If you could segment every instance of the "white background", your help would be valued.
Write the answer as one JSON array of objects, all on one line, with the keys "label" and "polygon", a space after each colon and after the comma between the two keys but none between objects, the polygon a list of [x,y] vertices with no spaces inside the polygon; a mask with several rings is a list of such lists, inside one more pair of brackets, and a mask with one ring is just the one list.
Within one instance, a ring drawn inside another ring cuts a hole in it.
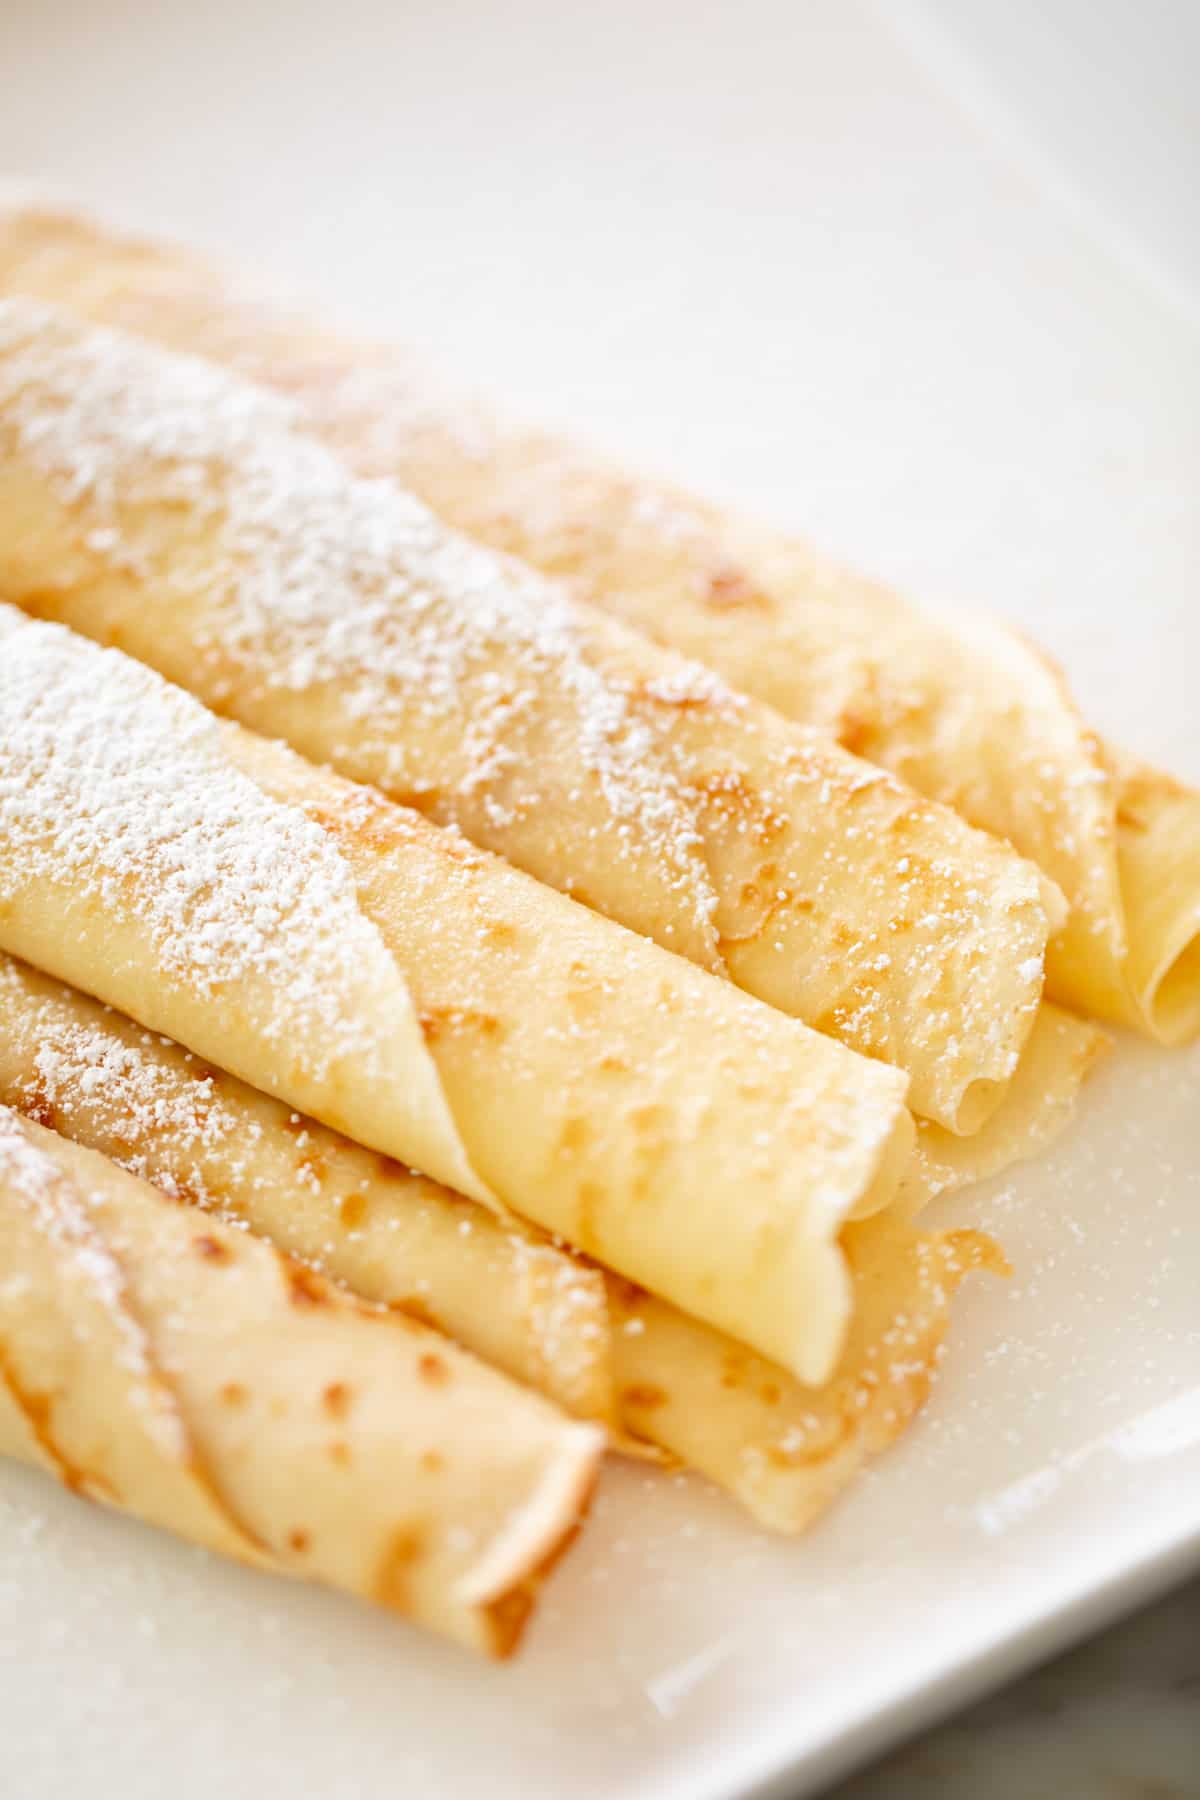
[{"label": "white background", "polygon": [[[1200,218],[1192,89],[1200,53],[1200,8],[1154,4],[924,4],[486,0],[211,5],[0,0],[0,163],[129,218],[253,258],[547,418],[790,524],[938,604],[985,604],[1031,627],[1065,661],[1095,723],[1199,779]],[[590,1538],[557,1579],[522,1662],[488,1671],[334,1597],[272,1585],[74,1504],[21,1471],[0,1469],[0,1789],[15,1796],[193,1800],[271,1792],[345,1800],[370,1792],[584,1798],[732,1794],[776,1771],[789,1795],[1200,1554],[1199,1059],[1127,1048],[1096,1081],[1077,1134],[1042,1165],[959,1206],[959,1216],[996,1225],[1019,1268],[1012,1289],[972,1289],[927,1423],[804,1544],[770,1545],[700,1487],[620,1472],[606,1484]]]}]

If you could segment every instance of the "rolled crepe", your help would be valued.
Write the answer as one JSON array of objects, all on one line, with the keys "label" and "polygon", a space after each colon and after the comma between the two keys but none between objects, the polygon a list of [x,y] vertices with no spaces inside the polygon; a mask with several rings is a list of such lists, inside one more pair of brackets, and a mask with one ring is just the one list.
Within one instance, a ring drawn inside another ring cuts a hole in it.
[{"label": "rolled crepe", "polygon": [[1005,1259],[991,1238],[972,1229],[921,1233],[895,1211],[848,1227],[842,1240],[853,1274],[855,1301],[852,1326],[841,1360],[831,1379],[820,1387],[802,1385],[776,1366],[649,1295],[616,1280],[610,1284],[621,1415],[626,1429],[666,1448],[737,1498],[763,1527],[790,1534],[805,1530],[871,1461],[901,1437],[926,1401],[943,1350],[953,1295],[964,1278],[976,1268],[1007,1274]]},{"label": "rolled crepe", "polygon": [[908,1184],[910,1200],[930,1199],[990,1177],[1034,1156],[1060,1133],[1072,1114],[1083,1083],[1100,1060],[1112,1049],[1112,1038],[1089,1021],[1081,1020],[1051,1004],[1043,1004],[1017,1073],[1000,1108],[993,1115],[986,1129],[970,1137],[955,1136],[929,1121],[919,1120],[913,1179]]},{"label": "rolled crepe", "polygon": [[1082,721],[1058,672],[1026,640],[997,625],[940,619],[820,557],[794,536],[768,531],[664,484],[636,479],[545,434],[505,425],[476,403],[438,388],[411,358],[337,337],[278,301],[178,249],[121,235],[61,208],[26,203],[16,195],[0,216],[0,287],[65,303],[78,311],[235,366],[291,397],[315,431],[367,475],[393,477],[454,526],[569,582],[586,600],[711,667],[734,687],[821,731],[1015,845],[1057,883],[1070,901],[1069,924],[1050,949],[1047,990],[1065,1005],[1133,1026],[1166,1043],[1181,1043],[1200,1031],[1200,795],[1100,742]]},{"label": "rolled crepe", "polygon": [[101,1157],[3,1108],[0,1112],[0,1450],[51,1471],[74,1490],[257,1567],[318,1581],[394,1608],[476,1650],[503,1655],[517,1642],[539,1574],[571,1539],[594,1481],[604,1438],[476,1362],[420,1323],[365,1306],[258,1239],[180,1205]]},{"label": "rolled crepe", "polygon": [[506,1205],[811,1380],[822,1380],[836,1359],[848,1320],[848,1283],[836,1238],[847,1215],[887,1204],[912,1156],[913,1131],[900,1072],[861,1057],[473,848],[453,834],[213,715],[144,666],[65,630],[0,607],[0,947],[93,994],[322,1123],[492,1205]]},{"label": "rolled crepe", "polygon": [[1061,920],[1061,899],[1032,865],[867,765],[793,727],[515,564],[453,533],[394,486],[356,480],[331,452],[293,428],[278,400],[217,369],[23,301],[0,302],[0,592],[28,610],[126,650],[217,709],[407,803],[803,1021],[909,1073],[912,1108],[957,1133],[975,1132],[1001,1103],[1037,1016],[1048,933]]},{"label": "rolled crepe", "polygon": [[[285,1109],[83,995],[9,958],[0,961],[0,1099],[178,1195],[247,1225],[376,1301],[407,1311],[414,1302],[442,1320],[448,1312],[467,1344],[481,1327],[459,1296],[469,1279],[453,1270],[456,1253],[474,1279],[474,1311],[503,1310],[511,1280],[483,1291],[480,1276],[495,1273],[495,1250],[480,1269],[477,1242],[503,1240],[491,1216],[412,1172],[394,1169],[381,1187],[367,1154],[311,1121],[295,1122]],[[809,1388],[728,1338],[619,1278],[607,1276],[608,1299],[619,1328],[601,1337],[615,1367],[623,1432],[708,1475],[771,1530],[801,1531],[843,1490],[860,1468],[904,1431],[927,1393],[957,1283],[970,1267],[1000,1265],[998,1252],[976,1233],[920,1234],[893,1208],[878,1222],[850,1226],[842,1233],[853,1282],[853,1323],[833,1380]],[[540,1357],[516,1371],[534,1379],[569,1346],[573,1363],[593,1346],[572,1315],[538,1338]],[[460,1221],[467,1215],[473,1230],[463,1238],[430,1229],[429,1220]],[[603,1285],[600,1270],[580,1271],[580,1279]],[[347,1217],[346,1195],[367,1202]],[[565,1289],[573,1316],[578,1292]]]},{"label": "rolled crepe", "polygon": [[10,957],[0,955],[0,1102],[89,1147],[165,1191],[270,1238],[279,1248],[334,1275],[363,1297],[424,1321],[507,1374],[547,1395],[573,1414],[612,1424],[614,1405],[610,1331],[602,1276],[524,1228],[373,1152],[365,1150],[103,1005]]}]

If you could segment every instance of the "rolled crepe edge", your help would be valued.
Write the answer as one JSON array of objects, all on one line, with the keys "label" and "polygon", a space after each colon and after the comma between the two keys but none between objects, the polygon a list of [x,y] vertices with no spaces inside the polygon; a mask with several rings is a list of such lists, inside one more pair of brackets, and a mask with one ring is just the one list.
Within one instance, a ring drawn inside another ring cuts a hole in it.
[{"label": "rolled crepe edge", "polygon": [[601,1428],[583,1423],[572,1423],[564,1434],[558,1455],[542,1476],[537,1488],[477,1563],[458,1582],[457,1595],[464,1605],[486,1611],[501,1647],[493,1652],[502,1656],[515,1646],[524,1616],[513,1626],[514,1596],[526,1597],[531,1606],[536,1588],[568,1548],[587,1514],[609,1439]]}]

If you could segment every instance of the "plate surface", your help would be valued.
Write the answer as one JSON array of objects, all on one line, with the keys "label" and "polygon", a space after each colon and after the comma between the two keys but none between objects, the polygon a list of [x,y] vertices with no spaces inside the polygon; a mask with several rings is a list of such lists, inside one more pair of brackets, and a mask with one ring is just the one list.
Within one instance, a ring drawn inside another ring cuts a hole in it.
[{"label": "plate surface", "polygon": [[[1196,248],[1154,168],[1111,181],[1103,160],[1071,166],[1089,58],[1037,42],[1033,6],[1014,6],[1006,42],[988,40],[981,3],[959,9],[953,41],[938,8],[614,0],[599,8],[446,0],[434,7],[246,1],[234,11],[46,0],[0,11],[0,161],[130,218],[254,257],[589,436],[788,522],[938,604],[985,604],[1032,628],[1067,664],[1090,717],[1126,742],[1200,780],[1200,555]],[[1042,1163],[959,1201],[953,1216],[997,1230],[1018,1274],[965,1292],[946,1369],[924,1422],[823,1526],[797,1545],[768,1542],[700,1484],[617,1469],[605,1482],[591,1532],[553,1585],[526,1654],[513,1668],[485,1669],[336,1598],[270,1583],[73,1502],[21,1469],[0,1471],[0,1790],[32,1799],[161,1800],[274,1793],[351,1800],[370,1792],[587,1800],[799,1794],[1200,1560],[1200,1050],[1173,1057],[1128,1043],[1094,1081],[1076,1131]],[[1158,123],[1196,157],[1161,54],[1137,65],[1162,91]],[[1104,17],[1110,53],[1134,9],[1061,6],[1058,21]]]}]

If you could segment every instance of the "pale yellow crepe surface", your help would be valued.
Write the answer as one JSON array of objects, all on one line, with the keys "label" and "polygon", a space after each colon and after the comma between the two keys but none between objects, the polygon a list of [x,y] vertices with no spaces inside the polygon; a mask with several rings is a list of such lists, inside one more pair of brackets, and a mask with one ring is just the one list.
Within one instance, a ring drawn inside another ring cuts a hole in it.
[{"label": "pale yellow crepe surface", "polygon": [[212,715],[140,664],[61,629],[0,608],[0,947],[107,1001],[211,1061],[362,1143],[446,1181],[502,1203],[812,1380],[824,1379],[848,1324],[848,1282],[836,1238],[846,1217],[890,1199],[912,1155],[913,1130],[900,1073],[854,1053],[467,845],[464,840]]},{"label": "pale yellow crepe surface", "polygon": [[[365,1153],[240,1084],[206,1069],[171,1043],[9,958],[0,963],[0,1099],[132,1167],[170,1192],[213,1208],[306,1255],[356,1290],[408,1312],[415,1287],[423,1310],[452,1313],[466,1277],[477,1313],[505,1305],[512,1281],[493,1288],[495,1252],[481,1266],[475,1235],[502,1231],[490,1216],[413,1173],[395,1170],[382,1193],[363,1175]],[[606,1291],[616,1331],[603,1330],[604,1372],[618,1387],[623,1441],[632,1435],[707,1474],[771,1530],[800,1531],[910,1422],[928,1390],[956,1284],[968,1269],[1000,1260],[977,1233],[920,1233],[896,1206],[879,1219],[847,1227],[842,1238],[852,1274],[853,1324],[833,1379],[820,1388],[802,1386],[785,1371],[626,1281],[580,1267],[577,1279]],[[533,1375],[563,1387],[580,1360],[579,1335],[595,1325],[590,1285],[582,1324],[572,1283],[550,1331],[539,1332]],[[461,1219],[466,1212],[475,1223],[466,1238],[429,1231],[428,1218]],[[346,1216],[345,1193],[370,1204],[368,1213]],[[583,1336],[583,1354],[595,1363],[595,1336]],[[409,1214],[413,1208],[426,1222],[414,1232]],[[466,1339],[482,1328],[468,1318]]]},{"label": "pale yellow crepe surface", "polygon": [[1098,1013],[1173,1044],[1200,1030],[1200,796],[1102,744],[1080,718],[1062,678],[1034,648],[1000,626],[941,620],[820,556],[793,535],[765,530],[660,482],[629,475],[549,435],[504,424],[487,409],[437,385],[416,359],[340,337],[244,280],[231,277],[183,250],[121,234],[65,208],[15,194],[0,218],[0,287],[66,304],[87,315],[235,366],[299,402],[314,429],[366,475],[393,477],[461,529],[572,583],[579,595],[719,672],[731,685],[828,734],[1016,845],[1060,885],[1071,905],[1071,924],[1050,960],[1050,993],[1066,1006]]},{"label": "pale yellow crepe surface", "polygon": [[0,1112],[0,1240],[5,1278],[0,1285],[0,1449],[48,1469],[74,1490],[257,1567],[322,1582],[397,1609],[475,1649],[499,1655],[513,1647],[528,1612],[538,1574],[570,1540],[590,1493],[604,1441],[598,1429],[572,1421],[413,1320],[366,1306],[255,1237],[173,1201],[99,1155],[2,1108]]},{"label": "pale yellow crepe surface", "polygon": [[612,1423],[614,1405],[609,1324],[602,1277],[524,1228],[327,1129],[75,989],[68,988],[11,957],[0,956],[0,1101],[102,1154],[169,1193],[269,1237],[278,1247],[334,1274],[357,1293],[431,1324],[495,1367],[542,1392],[574,1414]]},{"label": "pale yellow crepe surface", "polygon": [[85,324],[26,301],[0,303],[0,591],[29,611],[125,649],[222,712],[404,802],[826,1033],[908,1072],[913,1109],[960,1133],[975,1132],[1002,1101],[1037,1013],[1048,935],[1062,921],[1062,899],[1032,865],[867,764],[803,732],[519,565],[459,536],[390,484],[364,482],[293,424],[280,400],[208,364]]}]

